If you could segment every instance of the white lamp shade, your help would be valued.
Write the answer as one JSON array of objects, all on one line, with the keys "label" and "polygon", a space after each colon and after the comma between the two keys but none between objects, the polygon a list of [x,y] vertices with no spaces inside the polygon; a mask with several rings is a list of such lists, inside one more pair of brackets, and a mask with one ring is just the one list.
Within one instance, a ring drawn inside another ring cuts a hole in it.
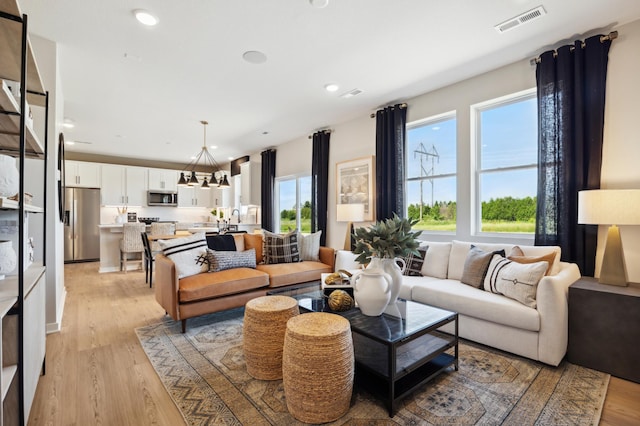
[{"label": "white lamp shade", "polygon": [[610,190],[601,189],[597,190],[591,190],[579,191],[578,196],[578,223],[582,224],[623,225],[636,225],[640,224],[640,189],[632,189]]},{"label": "white lamp shade", "polygon": [[364,204],[337,204],[337,222],[364,222]]}]

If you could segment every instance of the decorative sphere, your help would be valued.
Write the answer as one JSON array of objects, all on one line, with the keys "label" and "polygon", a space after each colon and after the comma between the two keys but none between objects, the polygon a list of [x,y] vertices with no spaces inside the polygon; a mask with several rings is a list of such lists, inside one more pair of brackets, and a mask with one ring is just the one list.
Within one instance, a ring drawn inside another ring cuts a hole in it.
[{"label": "decorative sphere", "polygon": [[328,304],[331,310],[338,312],[345,311],[352,309],[356,305],[353,299],[345,290],[335,290],[328,296]]}]

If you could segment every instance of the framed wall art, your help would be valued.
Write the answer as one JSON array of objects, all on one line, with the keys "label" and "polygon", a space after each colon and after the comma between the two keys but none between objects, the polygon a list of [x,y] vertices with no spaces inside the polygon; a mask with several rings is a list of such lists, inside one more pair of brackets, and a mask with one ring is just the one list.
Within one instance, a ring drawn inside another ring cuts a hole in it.
[{"label": "framed wall art", "polygon": [[375,220],[375,183],[374,156],[370,156],[337,163],[336,166],[336,183],[337,205],[346,204],[364,204],[364,221],[371,221]]}]

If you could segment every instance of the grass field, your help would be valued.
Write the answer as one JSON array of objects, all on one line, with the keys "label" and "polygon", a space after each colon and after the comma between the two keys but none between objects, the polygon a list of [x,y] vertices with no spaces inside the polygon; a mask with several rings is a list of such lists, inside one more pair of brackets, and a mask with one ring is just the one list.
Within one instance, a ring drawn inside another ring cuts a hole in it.
[{"label": "grass field", "polygon": [[[485,221],[482,226],[482,232],[507,233],[529,233],[531,234],[535,232],[535,222],[517,222],[495,221]],[[422,230],[446,232],[455,232],[456,228],[456,221],[420,221],[414,227],[415,230]],[[296,228],[296,220],[288,220],[280,219],[280,232],[286,233]],[[301,232],[310,234],[311,230],[310,218],[309,220],[303,220],[301,224]]]}]

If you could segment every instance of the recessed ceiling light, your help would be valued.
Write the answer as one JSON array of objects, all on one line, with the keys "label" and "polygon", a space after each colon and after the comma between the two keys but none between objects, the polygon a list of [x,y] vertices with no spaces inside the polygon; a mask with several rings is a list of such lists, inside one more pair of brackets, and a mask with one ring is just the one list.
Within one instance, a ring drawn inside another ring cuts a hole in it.
[{"label": "recessed ceiling light", "polygon": [[263,63],[267,61],[267,57],[266,56],[263,52],[257,51],[247,51],[243,53],[243,59],[248,62],[254,64],[259,64]]},{"label": "recessed ceiling light", "polygon": [[67,145],[74,145],[75,143],[75,142],[70,140],[66,140],[65,143]]},{"label": "recessed ceiling light", "polygon": [[336,92],[339,88],[339,86],[337,84],[333,83],[329,83],[324,86],[325,90],[329,91],[330,92]]},{"label": "recessed ceiling light", "polygon": [[229,158],[228,156],[228,160],[232,161],[233,159],[234,161],[234,157],[230,156]]},{"label": "recessed ceiling light", "polygon": [[141,9],[137,9],[133,11],[133,12],[137,20],[144,25],[149,26],[153,26],[157,24],[158,22],[158,18],[149,12],[145,10]]},{"label": "recessed ceiling light", "polygon": [[213,145],[212,146],[211,144],[210,149],[215,149],[213,150],[218,149],[218,146],[214,145]]},{"label": "recessed ceiling light", "polygon": [[329,1],[330,0],[309,0],[309,2],[313,7],[318,8],[324,8],[328,5]]},{"label": "recessed ceiling light", "polygon": [[66,118],[65,118],[63,123],[63,127],[66,128],[70,129],[75,127],[73,120]]}]

